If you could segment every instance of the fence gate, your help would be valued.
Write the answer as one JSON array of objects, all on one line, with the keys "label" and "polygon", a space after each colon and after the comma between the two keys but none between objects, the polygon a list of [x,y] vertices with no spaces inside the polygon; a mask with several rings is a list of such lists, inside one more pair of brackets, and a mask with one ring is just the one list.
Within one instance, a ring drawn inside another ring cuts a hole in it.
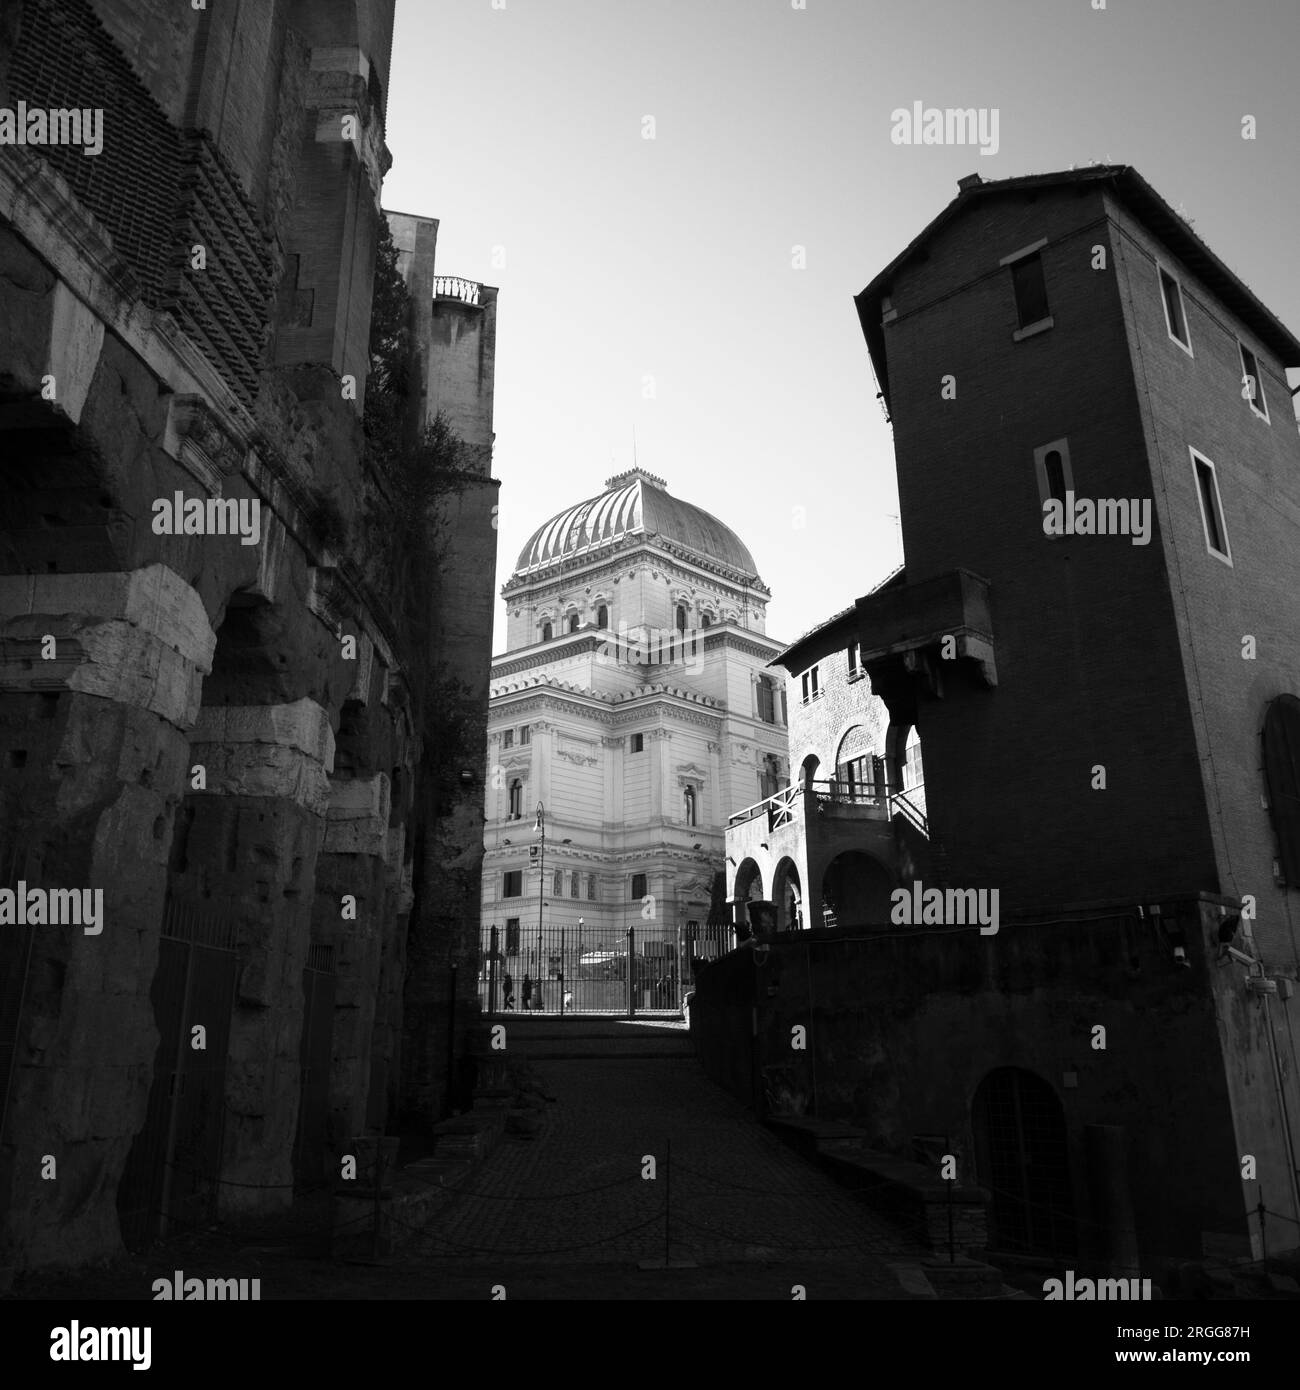
[{"label": "fence gate", "polygon": [[634,929],[606,925],[544,924],[540,929],[508,921],[505,927],[496,927],[488,926],[482,930],[479,999],[485,1012],[525,1011],[552,1014],[626,1014],[630,1012],[680,1012],[685,994],[693,987],[690,957],[721,955],[734,946],[733,929],[684,924],[681,928],[666,928],[640,922]]},{"label": "fence gate", "polygon": [[294,1154],[295,1175],[300,1182],[315,1183],[323,1179],[328,1118],[329,1090],[336,983],[335,946],[314,944],[309,947],[308,961],[303,973],[304,1011],[300,1050],[300,1101],[298,1130]]},{"label": "fence gate", "polygon": [[[117,1196],[124,1244],[136,1250],[167,1234],[172,1225],[188,1231],[214,1216],[224,1132],[226,1063],[238,963],[235,923],[210,907],[167,900],[158,963],[150,994],[160,1038],[144,1127],[134,1140]],[[194,1048],[192,1029],[199,1024],[205,1029],[204,1048]]]}]

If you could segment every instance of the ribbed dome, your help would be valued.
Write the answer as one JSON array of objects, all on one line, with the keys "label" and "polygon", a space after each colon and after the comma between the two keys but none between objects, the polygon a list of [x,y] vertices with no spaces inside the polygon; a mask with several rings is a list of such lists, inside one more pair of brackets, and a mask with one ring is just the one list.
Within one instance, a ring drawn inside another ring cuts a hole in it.
[{"label": "ribbed dome", "polygon": [[751,554],[733,531],[712,515],[667,493],[665,481],[635,467],[606,481],[606,492],[561,512],[537,530],[520,553],[516,573],[547,565],[562,557],[578,556],[628,535],[644,534],[671,540],[700,555],[749,576],[758,575]]}]

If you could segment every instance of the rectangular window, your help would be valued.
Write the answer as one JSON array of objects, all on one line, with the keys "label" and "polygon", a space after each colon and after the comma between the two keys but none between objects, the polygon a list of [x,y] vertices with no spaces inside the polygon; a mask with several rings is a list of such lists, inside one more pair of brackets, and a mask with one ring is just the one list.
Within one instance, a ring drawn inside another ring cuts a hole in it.
[{"label": "rectangular window", "polygon": [[819,666],[814,665],[807,674],[810,682],[810,698],[814,700],[817,699],[820,693],[819,682]]},{"label": "rectangular window", "polygon": [[848,673],[851,679],[859,674],[860,652],[860,642],[855,640],[849,644],[847,651]]},{"label": "rectangular window", "polygon": [[556,868],[553,872],[553,895],[558,896],[563,895],[563,871]]},{"label": "rectangular window", "polygon": [[1048,319],[1049,313],[1041,256],[1037,252],[1012,262],[1010,269],[1019,329],[1023,330]]},{"label": "rectangular window", "polygon": [[1181,288],[1177,280],[1162,267],[1158,267],[1159,280],[1168,333],[1171,339],[1190,354],[1192,353]]},{"label": "rectangular window", "polygon": [[1217,481],[1216,465],[1192,449],[1191,456],[1196,476],[1197,490],[1207,545],[1211,554],[1228,564],[1232,563]]},{"label": "rectangular window", "polygon": [[634,874],[631,878],[631,898],[635,900],[643,899],[647,894],[647,874]]},{"label": "rectangular window", "polygon": [[522,880],[523,876],[522,869],[504,872],[503,898],[522,897]]},{"label": "rectangular window", "polygon": [[1253,411],[1267,422],[1269,419],[1262,381],[1256,356],[1245,345],[1239,342],[1242,367],[1242,394],[1249,402]]},{"label": "rectangular window", "polygon": [[502,748],[511,748],[514,744],[514,729],[508,729],[503,732],[502,739]]},{"label": "rectangular window", "polygon": [[531,736],[530,733],[530,726],[524,724],[519,731],[519,743],[522,745],[529,745]]},{"label": "rectangular window", "polygon": [[772,678],[760,675],[757,688],[758,700],[758,716],[761,721],[773,725],[776,721],[775,710],[775,692]]},{"label": "rectangular window", "polygon": [[519,954],[520,934],[520,918],[507,918],[505,926],[505,955],[510,956],[515,956]]},{"label": "rectangular window", "polygon": [[1064,503],[1066,491],[1073,491],[1073,481],[1068,442],[1063,437],[1034,450],[1034,464],[1041,505],[1053,499]]},{"label": "rectangular window", "polygon": [[580,874],[576,872],[571,873],[570,898],[578,898],[580,895]]},{"label": "rectangular window", "polygon": [[644,736],[641,732],[630,735],[630,752],[637,753],[644,751]]},{"label": "rectangular window", "polygon": [[597,895],[596,876],[593,874],[589,874],[587,880],[587,899],[591,901],[597,900]]}]

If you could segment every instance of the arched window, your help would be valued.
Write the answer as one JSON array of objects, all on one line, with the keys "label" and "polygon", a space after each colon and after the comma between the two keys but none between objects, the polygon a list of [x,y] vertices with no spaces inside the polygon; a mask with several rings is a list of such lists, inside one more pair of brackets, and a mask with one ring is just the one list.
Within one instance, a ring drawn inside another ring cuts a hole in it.
[{"label": "arched window", "polygon": [[760,785],[760,799],[764,800],[776,794],[780,787],[780,765],[777,756],[769,753],[764,756],[762,770],[759,775]]},{"label": "arched window", "polygon": [[1050,498],[1064,502],[1066,489],[1063,459],[1059,450],[1051,449],[1044,455],[1044,468],[1046,473],[1048,494]]},{"label": "arched window", "polygon": [[687,624],[687,611],[685,605],[679,604],[676,610],[676,625],[678,632],[685,632]]},{"label": "arched window", "polygon": [[549,621],[543,624],[541,641],[546,642],[552,640],[553,634],[552,624]]},{"label": "arched window", "polygon": [[522,818],[522,783],[520,779],[514,779],[509,786],[509,819],[516,820]]},{"label": "arched window", "polygon": [[701,628],[707,628],[711,627],[713,621],[711,615],[706,612],[701,615],[700,622]]},{"label": "arched window", "polygon": [[687,786],[684,791],[685,824],[689,827],[695,827],[697,823],[697,810],[695,787]]},{"label": "arched window", "polygon": [[606,605],[602,604],[597,608],[597,628],[604,629],[608,627],[608,609]]},{"label": "arched window", "polygon": [[577,612],[574,612],[569,615],[568,622],[568,630],[570,633],[577,632],[579,628],[579,616]]}]

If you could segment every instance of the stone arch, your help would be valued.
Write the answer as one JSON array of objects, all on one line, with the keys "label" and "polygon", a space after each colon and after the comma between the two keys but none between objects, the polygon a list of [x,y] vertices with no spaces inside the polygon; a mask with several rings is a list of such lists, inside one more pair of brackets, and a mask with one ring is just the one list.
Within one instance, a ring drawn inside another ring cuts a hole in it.
[{"label": "stone arch", "polygon": [[851,724],[842,731],[836,750],[834,762],[835,769],[834,778],[841,792],[852,800],[875,797],[883,791],[881,784],[885,781],[884,761],[876,744],[876,736],[869,725],[860,722]]},{"label": "stone arch", "polygon": [[891,894],[895,886],[892,874],[876,859],[862,850],[848,850],[840,853],[827,865],[822,875],[821,894],[824,914],[832,916],[836,926],[883,926],[890,922]]},{"label": "stone arch", "polygon": [[762,871],[757,862],[751,858],[747,858],[737,867],[733,897],[738,901],[763,901],[763,892]]},{"label": "stone arch", "polygon": [[1037,1074],[1016,1066],[993,1068],[980,1082],[972,1099],[971,1116],[975,1144],[977,1180],[992,1191],[989,1240],[993,1249],[1030,1254],[1071,1255],[1077,1251],[1075,1206],[1070,1174],[1068,1135],[1063,1106],[1053,1087]]},{"label": "stone arch", "polygon": [[891,719],[886,731],[885,744],[885,755],[886,777],[888,790],[891,794],[900,790],[903,784],[907,742],[913,726],[910,721],[896,721]]},{"label": "stone arch", "polygon": [[778,864],[773,877],[773,897],[777,911],[777,930],[790,931],[798,930],[805,926],[801,878],[796,863],[787,855]]},{"label": "stone arch", "polygon": [[820,757],[815,753],[809,753],[802,760],[800,767],[800,775],[801,783],[807,790],[816,779],[820,764]]}]

